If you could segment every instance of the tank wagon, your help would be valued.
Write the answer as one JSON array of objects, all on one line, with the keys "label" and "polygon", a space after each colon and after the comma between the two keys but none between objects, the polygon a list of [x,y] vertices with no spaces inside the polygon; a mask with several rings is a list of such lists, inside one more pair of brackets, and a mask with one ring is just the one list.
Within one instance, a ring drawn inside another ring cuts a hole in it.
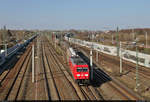
[{"label": "tank wagon", "polygon": [[21,49],[24,47],[26,47],[33,39],[37,37],[37,35],[33,35],[32,37],[27,40],[23,43],[19,43],[10,48],[7,49],[7,55],[6,54],[5,55],[6,51],[2,52],[0,55],[0,66],[1,66],[10,58],[15,54]]}]

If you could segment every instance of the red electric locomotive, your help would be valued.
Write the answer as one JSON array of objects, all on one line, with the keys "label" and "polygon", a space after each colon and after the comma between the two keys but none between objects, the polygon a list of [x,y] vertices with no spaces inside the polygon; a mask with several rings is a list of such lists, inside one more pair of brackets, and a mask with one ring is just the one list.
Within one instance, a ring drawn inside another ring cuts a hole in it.
[{"label": "red electric locomotive", "polygon": [[90,72],[88,64],[79,56],[77,55],[75,50],[72,49],[74,48],[69,48],[68,53],[69,58],[68,61],[69,59],[69,64],[72,75],[76,83],[81,84],[89,84],[90,74],[89,75]]}]

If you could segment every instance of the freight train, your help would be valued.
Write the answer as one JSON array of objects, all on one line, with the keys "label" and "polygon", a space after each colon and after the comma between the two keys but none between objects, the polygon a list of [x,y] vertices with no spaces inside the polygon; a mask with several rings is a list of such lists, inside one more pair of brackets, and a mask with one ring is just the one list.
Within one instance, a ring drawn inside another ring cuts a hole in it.
[{"label": "freight train", "polygon": [[78,85],[85,84],[83,85],[88,84],[89,84],[90,80],[90,70],[88,64],[77,54],[77,50],[74,49],[70,47],[67,52],[68,56],[68,60],[71,74],[72,74],[72,76],[76,83],[80,84]]},{"label": "freight train", "polygon": [[[26,47],[36,36],[37,38],[37,35],[33,35],[32,37],[27,40],[23,43],[17,44],[12,47],[7,49],[7,52],[5,51],[0,54],[0,66],[1,66],[10,58],[15,54],[21,49],[24,47]],[[5,54],[6,52],[7,54],[8,55]]]}]

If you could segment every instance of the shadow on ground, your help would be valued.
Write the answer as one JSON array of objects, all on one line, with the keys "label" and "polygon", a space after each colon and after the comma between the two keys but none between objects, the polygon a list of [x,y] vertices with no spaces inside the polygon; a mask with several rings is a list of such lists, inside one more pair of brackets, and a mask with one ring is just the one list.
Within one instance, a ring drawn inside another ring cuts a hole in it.
[{"label": "shadow on ground", "polygon": [[[102,85],[104,83],[108,82],[112,80],[113,79],[102,70],[99,68],[93,63],[93,80],[92,80],[90,75],[91,82],[90,80],[90,85],[95,86],[93,87],[98,87]],[[90,62],[89,58],[85,56],[82,52],[77,52],[78,55],[83,58],[86,63],[90,66]],[[91,69],[90,67],[90,71],[91,73]]]}]

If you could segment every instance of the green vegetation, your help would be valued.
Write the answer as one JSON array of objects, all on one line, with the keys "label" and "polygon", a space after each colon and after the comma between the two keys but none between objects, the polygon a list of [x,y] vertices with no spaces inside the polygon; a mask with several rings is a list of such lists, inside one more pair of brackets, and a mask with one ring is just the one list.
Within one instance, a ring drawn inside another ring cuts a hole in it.
[{"label": "green vegetation", "polygon": [[56,48],[56,52],[57,54],[62,56],[63,55],[61,50],[60,47],[56,46],[55,50]]},{"label": "green vegetation", "polygon": [[144,48],[144,51],[142,51],[143,53],[150,54],[150,48]]}]

